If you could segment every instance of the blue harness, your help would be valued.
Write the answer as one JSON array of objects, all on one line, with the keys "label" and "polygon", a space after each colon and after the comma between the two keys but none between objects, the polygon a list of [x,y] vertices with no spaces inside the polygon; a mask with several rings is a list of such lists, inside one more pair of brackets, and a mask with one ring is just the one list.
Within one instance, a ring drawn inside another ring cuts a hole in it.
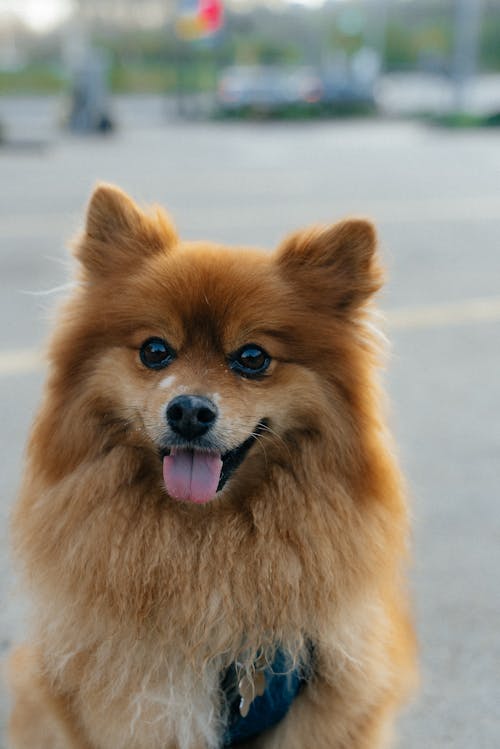
[{"label": "blue harness", "polygon": [[240,696],[238,690],[238,678],[236,666],[232,665],[225,674],[222,683],[222,689],[226,697],[229,708],[229,715],[227,729],[223,739],[223,748],[233,747],[256,736],[266,730],[274,726],[284,718],[301,688],[307,682],[300,668],[291,669],[290,658],[283,650],[278,649],[271,665],[264,669],[266,684],[264,693],[260,696],[256,696],[251,704],[247,716],[243,717],[240,713]]}]

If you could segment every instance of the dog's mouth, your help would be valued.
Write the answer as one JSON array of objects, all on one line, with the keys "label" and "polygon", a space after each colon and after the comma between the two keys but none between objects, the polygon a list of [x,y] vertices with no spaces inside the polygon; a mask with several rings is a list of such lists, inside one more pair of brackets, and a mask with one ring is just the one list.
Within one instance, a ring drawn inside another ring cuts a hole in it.
[{"label": "dog's mouth", "polygon": [[204,504],[212,500],[242,463],[254,443],[266,428],[266,421],[262,420],[256,427],[252,433],[245,441],[235,448],[223,454],[186,446],[173,446],[162,450],[163,468],[163,477],[168,494],[176,499],[197,504]]}]

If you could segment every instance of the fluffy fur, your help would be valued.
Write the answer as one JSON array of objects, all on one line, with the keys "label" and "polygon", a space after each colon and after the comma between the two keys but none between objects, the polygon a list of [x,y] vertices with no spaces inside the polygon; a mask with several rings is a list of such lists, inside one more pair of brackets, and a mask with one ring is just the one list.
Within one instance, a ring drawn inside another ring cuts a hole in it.
[{"label": "fluffy fur", "polygon": [[[251,675],[257,653],[270,657],[278,644],[301,663],[312,641],[315,654],[308,683],[281,724],[249,743],[255,749],[376,749],[386,746],[395,711],[413,682],[414,644],[402,574],[406,556],[407,518],[402,482],[381,413],[381,395],[376,381],[379,353],[370,322],[370,299],[382,284],[372,225],[359,219],[300,232],[287,238],[274,254],[180,241],[170,220],[158,209],[146,214],[118,189],[100,185],[90,200],[85,231],[75,245],[80,267],[79,282],[62,310],[49,350],[50,367],[43,402],[29,441],[22,491],[13,517],[13,539],[35,606],[31,644],[17,650],[11,658],[11,680],[16,701],[10,724],[11,747],[24,749],[218,749],[226,713],[219,687],[221,672],[237,659]],[[166,493],[158,451],[168,401],[185,392],[207,396],[220,408],[220,439],[228,450],[242,443],[263,418],[268,425],[216,499],[201,506],[175,500]],[[260,344],[272,358],[268,374],[259,380],[244,379],[228,367],[227,355],[249,342]],[[138,358],[141,343],[151,335],[167,339],[179,355],[165,371],[148,370]]]}]

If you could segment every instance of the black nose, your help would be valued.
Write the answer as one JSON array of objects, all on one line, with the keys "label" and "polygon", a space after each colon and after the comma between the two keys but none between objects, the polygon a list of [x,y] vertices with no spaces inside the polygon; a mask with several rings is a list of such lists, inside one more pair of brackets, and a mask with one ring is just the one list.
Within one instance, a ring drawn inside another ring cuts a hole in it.
[{"label": "black nose", "polygon": [[210,400],[204,397],[193,395],[181,395],[176,397],[168,404],[166,412],[168,422],[173,431],[185,439],[190,440],[206,433],[213,425],[217,417],[217,408]]}]

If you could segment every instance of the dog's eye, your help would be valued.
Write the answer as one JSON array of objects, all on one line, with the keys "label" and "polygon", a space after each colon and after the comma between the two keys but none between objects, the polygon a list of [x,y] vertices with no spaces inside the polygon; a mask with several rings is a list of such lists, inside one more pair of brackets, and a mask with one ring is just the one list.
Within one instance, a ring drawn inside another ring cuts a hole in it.
[{"label": "dog's eye", "polygon": [[262,348],[255,344],[247,344],[241,348],[230,357],[230,363],[231,369],[244,376],[248,377],[257,376],[264,373],[268,368],[272,359]]},{"label": "dog's eye", "polygon": [[146,340],[141,346],[139,354],[142,362],[146,367],[153,369],[161,369],[169,365],[175,357],[175,353],[165,340],[159,338],[153,337]]}]

